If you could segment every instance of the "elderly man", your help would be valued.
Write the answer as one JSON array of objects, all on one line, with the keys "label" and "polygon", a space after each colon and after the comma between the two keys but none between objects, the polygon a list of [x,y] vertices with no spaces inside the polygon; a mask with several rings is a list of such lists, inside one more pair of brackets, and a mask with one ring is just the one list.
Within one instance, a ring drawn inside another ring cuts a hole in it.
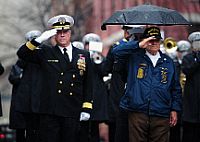
[{"label": "elderly man", "polygon": [[129,128],[129,142],[139,142],[143,141],[154,142],[169,142],[169,135],[168,135],[170,126],[175,126],[177,122],[177,112],[181,111],[181,89],[179,81],[173,61],[166,55],[159,51],[160,47],[160,43],[161,35],[159,27],[150,27],[146,28],[143,34],[143,40],[140,42],[130,41],[119,46],[113,49],[113,52],[118,60],[125,60],[128,64],[127,68],[128,72],[127,83],[125,94],[121,99],[120,103],[120,107],[128,112]]},{"label": "elderly man", "polygon": [[[79,121],[82,120],[82,121],[90,119],[90,111],[92,108],[92,77],[91,62],[89,52],[79,49],[73,46],[70,41],[71,37],[71,30],[70,30],[74,23],[73,17],[66,15],[58,15],[49,19],[48,24],[51,30],[46,31],[36,38],[25,44],[19,49],[17,53],[19,57],[27,61],[36,63],[40,65],[43,78],[43,84],[40,99],[40,107],[39,112],[41,113],[40,126],[40,136],[42,142],[76,142],[79,128]],[[51,48],[41,43],[44,41],[54,36],[57,45]],[[35,50],[39,46],[42,48],[39,50]]]},{"label": "elderly man", "polygon": [[122,27],[124,34],[123,39],[120,40],[113,45],[110,49],[105,59],[102,64],[102,73],[105,75],[110,74],[108,73],[112,74],[111,78],[108,85],[109,95],[109,101],[108,105],[109,111],[109,141],[112,142],[120,142],[129,141],[128,138],[128,129],[127,112],[119,108],[119,102],[122,95],[124,94],[125,86],[126,75],[123,70],[125,69],[126,65],[127,64],[123,62],[119,62],[117,58],[116,60],[113,54],[112,55],[112,50],[119,45],[120,46],[124,43],[128,42],[130,40],[136,40],[136,41],[140,40],[140,35],[143,33],[144,29],[144,25],[123,25]]}]

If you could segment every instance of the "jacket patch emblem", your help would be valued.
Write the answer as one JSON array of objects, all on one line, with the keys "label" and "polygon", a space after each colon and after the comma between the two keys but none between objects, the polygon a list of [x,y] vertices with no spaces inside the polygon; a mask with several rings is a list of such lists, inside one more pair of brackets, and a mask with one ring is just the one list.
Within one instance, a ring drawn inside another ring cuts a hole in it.
[{"label": "jacket patch emblem", "polygon": [[141,66],[138,70],[137,74],[137,78],[142,79],[140,78],[144,78],[144,70]]},{"label": "jacket patch emblem", "polygon": [[167,76],[168,72],[166,71],[169,69],[165,68],[162,67],[161,70],[161,83],[167,83]]},{"label": "jacket patch emblem", "polygon": [[79,54],[79,58],[77,62],[77,67],[78,65],[79,72],[81,76],[85,73],[83,72],[86,71],[86,64],[85,57],[81,54]]},{"label": "jacket patch emblem", "polygon": [[144,63],[140,63],[139,66],[139,68],[137,74],[137,78],[141,79],[145,77],[145,69],[147,66],[148,65]]}]

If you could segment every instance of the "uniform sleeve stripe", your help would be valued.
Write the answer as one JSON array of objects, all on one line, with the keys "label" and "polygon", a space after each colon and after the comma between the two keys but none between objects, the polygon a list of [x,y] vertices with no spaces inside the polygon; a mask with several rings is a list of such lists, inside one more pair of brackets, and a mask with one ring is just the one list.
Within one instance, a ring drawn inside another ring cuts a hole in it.
[{"label": "uniform sleeve stripe", "polygon": [[36,47],[37,46],[33,45],[30,41],[26,43],[26,45],[30,50],[34,50]]},{"label": "uniform sleeve stripe", "polygon": [[83,103],[82,109],[83,108],[87,108],[92,109],[92,103],[87,102]]}]

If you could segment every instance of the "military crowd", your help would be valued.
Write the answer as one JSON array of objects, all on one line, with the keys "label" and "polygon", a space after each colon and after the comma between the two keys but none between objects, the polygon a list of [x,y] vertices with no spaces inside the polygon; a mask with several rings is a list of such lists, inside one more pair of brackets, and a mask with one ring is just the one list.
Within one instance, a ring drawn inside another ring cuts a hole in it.
[{"label": "military crowd", "polygon": [[[200,138],[198,134],[200,130],[200,90],[198,85],[200,78],[200,31],[194,32],[189,35],[187,40],[180,40],[175,47],[169,45],[170,52],[166,50],[165,43],[158,26],[140,25],[121,25],[124,32],[124,38],[113,44],[105,58],[102,54],[103,44],[100,36],[94,33],[89,33],[84,36],[81,41],[71,41],[71,28],[73,28],[74,20],[71,16],[65,15],[58,15],[49,19],[47,23],[49,29],[43,32],[36,30],[32,30],[26,33],[25,37],[26,41],[17,52],[18,58],[17,63],[13,65],[8,79],[13,86],[10,109],[9,124],[10,129],[14,129],[16,133],[16,142],[189,142],[200,142]],[[0,74],[4,73],[4,68],[0,64]]]}]

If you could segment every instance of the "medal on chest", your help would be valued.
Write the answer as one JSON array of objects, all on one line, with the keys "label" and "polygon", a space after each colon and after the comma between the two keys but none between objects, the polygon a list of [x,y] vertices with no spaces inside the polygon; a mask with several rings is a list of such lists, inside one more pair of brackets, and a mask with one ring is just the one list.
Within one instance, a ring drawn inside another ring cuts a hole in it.
[{"label": "medal on chest", "polygon": [[86,70],[86,64],[85,57],[81,54],[79,54],[79,58],[77,62],[77,67],[78,65],[79,72],[81,76],[83,75],[85,70]]}]

